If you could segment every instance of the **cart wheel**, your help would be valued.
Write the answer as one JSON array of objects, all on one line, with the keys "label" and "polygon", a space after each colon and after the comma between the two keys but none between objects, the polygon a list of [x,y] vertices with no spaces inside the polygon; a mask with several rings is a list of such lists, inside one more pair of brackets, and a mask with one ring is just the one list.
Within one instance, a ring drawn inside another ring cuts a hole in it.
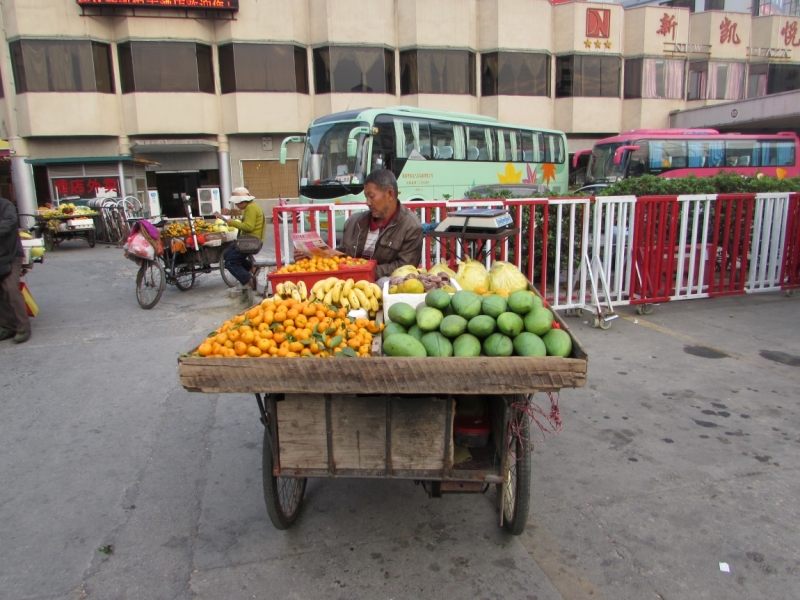
[{"label": "cart wheel", "polygon": [[526,414],[517,413],[516,418],[524,420],[519,434],[525,441],[524,445],[517,436],[512,443],[513,451],[509,457],[510,465],[506,481],[502,484],[497,484],[498,492],[502,500],[504,524],[505,529],[513,535],[519,535],[523,533],[526,525],[530,506],[531,460],[532,449],[529,445],[529,433],[530,419]]},{"label": "cart wheel", "polygon": [[95,232],[93,231],[88,231],[86,237],[87,241],[90,248],[94,248],[96,243],[95,236]]},{"label": "cart wheel", "polygon": [[601,329],[606,330],[610,329],[611,325],[611,321],[607,321],[600,317],[594,316],[592,323],[592,327]]},{"label": "cart wheel", "polygon": [[263,447],[262,473],[264,496],[268,514],[275,528],[282,530],[288,529],[296,520],[299,515],[307,482],[307,478],[277,477],[273,475],[273,457],[270,437],[268,431],[265,427]]},{"label": "cart wheel", "polygon": [[43,230],[43,237],[46,251],[52,251],[55,245],[54,242],[54,234],[48,229]]},{"label": "cart wheel", "polygon": [[637,314],[642,315],[650,315],[653,311],[653,304],[643,304],[637,305],[636,310]]},{"label": "cart wheel", "polygon": [[582,317],[584,312],[582,308],[577,308],[574,313],[576,317]]},{"label": "cart wheel", "polygon": [[220,273],[225,284],[229,287],[234,287],[238,283],[231,273],[225,267],[224,258],[220,258],[219,267]]},{"label": "cart wheel", "polygon": [[792,297],[794,294],[794,289],[788,289],[786,290],[785,291],[785,295],[788,297]]},{"label": "cart wheel", "polygon": [[159,261],[154,261],[144,260],[138,272],[136,282],[137,287],[136,292],[138,302],[143,309],[150,309],[158,303],[165,287],[165,275],[163,267]]},{"label": "cart wheel", "polygon": [[195,269],[195,261],[190,259],[188,261],[177,266],[175,270],[175,286],[181,291],[188,291],[193,287],[196,278]]}]

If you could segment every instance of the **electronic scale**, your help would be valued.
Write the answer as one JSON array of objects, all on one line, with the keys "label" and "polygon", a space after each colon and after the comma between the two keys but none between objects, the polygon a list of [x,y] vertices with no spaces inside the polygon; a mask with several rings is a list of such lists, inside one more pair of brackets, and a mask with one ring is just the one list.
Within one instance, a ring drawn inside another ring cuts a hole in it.
[{"label": "electronic scale", "polygon": [[450,232],[495,234],[509,228],[513,227],[513,219],[506,209],[463,209],[451,213],[436,227],[435,231],[441,233]]}]

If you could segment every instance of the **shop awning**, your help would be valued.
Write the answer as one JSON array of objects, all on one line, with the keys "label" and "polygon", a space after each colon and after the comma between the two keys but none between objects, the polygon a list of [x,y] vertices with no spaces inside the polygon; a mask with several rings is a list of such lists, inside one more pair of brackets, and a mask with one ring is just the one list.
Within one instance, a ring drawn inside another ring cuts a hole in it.
[{"label": "shop awning", "polygon": [[145,140],[137,140],[130,143],[131,152],[148,154],[155,153],[175,153],[198,152],[216,152],[220,145],[216,142],[200,139],[149,139]]},{"label": "shop awning", "polygon": [[80,157],[56,158],[26,159],[26,163],[36,166],[40,166],[66,164],[109,163],[116,163],[121,162],[148,165],[161,165],[158,162],[142,158],[135,157],[131,155],[115,155],[117,156],[99,157]]}]

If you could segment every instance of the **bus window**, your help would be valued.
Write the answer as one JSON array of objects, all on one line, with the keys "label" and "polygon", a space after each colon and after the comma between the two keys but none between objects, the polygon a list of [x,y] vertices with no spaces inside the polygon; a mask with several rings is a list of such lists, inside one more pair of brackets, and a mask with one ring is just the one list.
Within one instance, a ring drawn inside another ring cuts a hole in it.
[{"label": "bus window", "polygon": [[433,158],[443,160],[452,160],[455,154],[454,149],[455,143],[453,126],[451,123],[432,121],[430,124],[430,130]]},{"label": "bus window", "polygon": [[393,120],[395,131],[397,158],[407,158],[413,160],[428,159],[432,157],[429,127],[427,121],[403,119],[395,117]]},{"label": "bus window", "polygon": [[539,140],[537,134],[527,131],[523,131],[521,134],[521,141],[522,161],[527,162],[541,162],[539,155],[539,146],[538,142]]},{"label": "bus window", "polygon": [[726,142],[726,159],[725,164],[729,167],[746,167],[759,166],[759,160],[760,156],[758,148],[758,143],[754,140],[736,140]]},{"label": "bus window", "polygon": [[628,177],[638,177],[648,173],[648,145],[647,141],[638,141],[634,144],[639,146],[638,150],[631,151],[628,163]]},{"label": "bus window", "polygon": [[707,141],[688,141],[688,166],[691,168],[703,168],[709,166],[708,158],[709,152],[709,145]]},{"label": "bus window", "polygon": [[478,126],[465,126],[467,145],[467,160],[489,161],[494,159],[494,147],[493,132],[491,128]]},{"label": "bus window", "polygon": [[688,164],[687,147],[686,142],[681,141],[661,140],[652,140],[650,143],[649,161],[650,173],[655,174],[666,172],[674,169],[687,168]]},{"label": "bus window", "polygon": [[795,166],[795,153],[796,155],[795,143],[790,141],[763,141],[760,143],[761,149],[761,166]]},{"label": "bus window", "polygon": [[565,160],[565,151],[563,142],[561,136],[553,134],[544,134],[544,155],[542,162],[551,163],[563,163]]}]

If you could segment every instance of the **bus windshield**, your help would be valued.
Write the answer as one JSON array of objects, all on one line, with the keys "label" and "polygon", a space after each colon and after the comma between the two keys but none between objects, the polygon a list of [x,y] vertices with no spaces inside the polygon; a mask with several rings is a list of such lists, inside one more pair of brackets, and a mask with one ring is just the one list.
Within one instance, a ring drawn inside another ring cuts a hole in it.
[{"label": "bus windshield", "polygon": [[319,125],[310,128],[306,138],[300,184],[305,196],[325,198],[329,195],[323,192],[321,196],[314,193],[313,188],[332,187],[334,195],[356,194],[361,191],[366,173],[368,143],[368,136],[359,133],[355,138],[358,144],[358,149],[354,158],[347,158],[347,140],[353,128],[368,124],[354,121]]},{"label": "bus windshield", "polygon": [[618,164],[614,165],[614,155],[616,150],[624,144],[620,143],[614,143],[612,144],[598,144],[593,148],[589,163],[587,167],[587,175],[586,179],[587,183],[594,183],[613,182],[622,177],[624,172],[624,160]]}]

